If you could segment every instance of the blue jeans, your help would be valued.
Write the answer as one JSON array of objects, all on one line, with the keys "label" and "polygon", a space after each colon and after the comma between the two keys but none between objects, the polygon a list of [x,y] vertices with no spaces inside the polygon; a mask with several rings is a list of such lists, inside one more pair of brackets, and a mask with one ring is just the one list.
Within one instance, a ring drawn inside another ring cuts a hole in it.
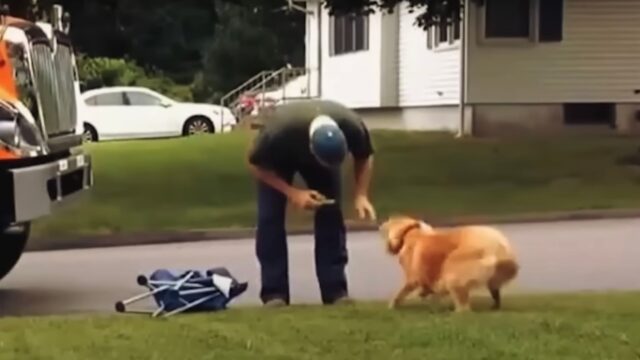
[{"label": "blue jeans", "polygon": [[[319,283],[322,303],[331,303],[339,297],[348,295],[347,282],[345,270],[348,260],[346,245],[346,233],[342,211],[340,206],[341,186],[340,171],[334,171],[316,166],[308,166],[298,170],[308,187],[317,191],[329,198],[337,200],[335,204],[324,206],[316,210],[314,218],[315,256],[315,266],[317,279]],[[261,268],[261,283],[260,297],[263,302],[278,298],[290,303],[287,237],[285,225],[287,199],[284,194],[264,183],[258,181],[258,204],[256,246],[256,252]],[[295,171],[279,171],[280,176],[291,185]]]}]

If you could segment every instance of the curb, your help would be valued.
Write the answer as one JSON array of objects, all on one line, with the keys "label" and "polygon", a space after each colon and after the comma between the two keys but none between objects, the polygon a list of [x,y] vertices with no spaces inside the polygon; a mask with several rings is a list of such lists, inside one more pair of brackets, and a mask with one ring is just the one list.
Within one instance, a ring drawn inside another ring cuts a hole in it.
[{"label": "curb", "polygon": [[[234,240],[252,238],[255,232],[255,228],[233,228],[231,229],[214,229],[173,231],[143,232],[103,235],[74,236],[41,242],[38,238],[32,238],[27,245],[25,252],[118,247],[208,241]],[[475,224],[517,224],[557,222],[640,218],[640,209],[616,209],[614,210],[587,210],[563,212],[553,212],[499,216],[470,216],[446,218],[435,218],[425,217],[430,224],[439,227],[445,227]],[[377,225],[350,220],[346,220],[347,230],[351,232],[364,232],[377,231]],[[301,227],[288,228],[287,234],[291,236],[313,234],[313,228],[309,226]]]}]

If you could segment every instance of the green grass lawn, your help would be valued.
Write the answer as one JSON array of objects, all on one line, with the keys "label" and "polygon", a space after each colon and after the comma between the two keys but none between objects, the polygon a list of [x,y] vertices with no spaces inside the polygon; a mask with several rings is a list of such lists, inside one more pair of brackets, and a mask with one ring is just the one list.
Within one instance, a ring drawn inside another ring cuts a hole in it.
[{"label": "green grass lawn", "polygon": [[[619,157],[636,152],[638,139],[606,137],[560,137],[545,139],[455,139],[448,135],[420,132],[374,131],[376,154],[372,199],[381,217],[393,212],[409,212],[430,217],[443,217],[473,215],[500,215],[517,213],[588,209],[640,207],[640,170],[616,164]],[[37,222],[35,228],[35,237],[112,233],[136,231],[254,226],[255,196],[254,185],[242,160],[250,136],[242,131],[230,134],[180,139],[98,143],[87,147],[94,157],[95,171],[95,189],[83,202]],[[311,217],[299,215],[291,217],[291,224],[309,224]],[[353,219],[351,198],[347,198],[346,215]],[[351,173],[347,170],[344,177],[351,178]]]},{"label": "green grass lawn", "polygon": [[455,314],[447,311],[446,305],[414,304],[393,312],[378,304],[366,304],[353,307],[294,307],[287,309],[232,308],[224,312],[192,315],[182,314],[166,319],[154,319],[141,315],[122,315],[15,318],[0,319],[0,359],[46,359],[50,360],[123,359],[232,359],[345,359],[514,360],[541,359],[568,360],[602,359],[631,360],[640,358],[640,293],[617,293],[613,294],[589,294],[518,296],[505,297],[505,308],[500,312],[489,312],[487,298],[476,301],[477,313]]}]

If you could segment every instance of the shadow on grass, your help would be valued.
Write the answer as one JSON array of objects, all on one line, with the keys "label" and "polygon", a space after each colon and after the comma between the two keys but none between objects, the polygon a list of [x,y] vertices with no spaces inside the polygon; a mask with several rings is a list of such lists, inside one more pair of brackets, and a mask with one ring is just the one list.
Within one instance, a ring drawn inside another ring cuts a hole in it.
[{"label": "shadow on grass", "polygon": [[[474,294],[471,299],[471,313],[478,314],[546,314],[569,313],[576,315],[587,315],[596,313],[605,314],[631,314],[635,316],[640,315],[637,309],[637,304],[629,299],[640,296],[640,292],[619,291],[619,292],[586,291],[567,293],[515,294],[503,293],[501,308],[497,310],[492,309],[493,301],[488,295]],[[416,314],[439,315],[454,314],[454,305],[449,297],[431,297],[426,299],[412,298],[407,300],[395,309],[391,310],[387,308],[387,302],[374,301],[368,302],[359,302],[355,308],[365,311],[375,309],[381,309],[408,314]]]},{"label": "shadow on grass", "polygon": [[70,298],[78,295],[63,289],[46,289],[28,288],[24,289],[0,288],[0,317],[9,316],[14,317],[37,316],[50,314],[52,310],[58,308],[68,302]]}]

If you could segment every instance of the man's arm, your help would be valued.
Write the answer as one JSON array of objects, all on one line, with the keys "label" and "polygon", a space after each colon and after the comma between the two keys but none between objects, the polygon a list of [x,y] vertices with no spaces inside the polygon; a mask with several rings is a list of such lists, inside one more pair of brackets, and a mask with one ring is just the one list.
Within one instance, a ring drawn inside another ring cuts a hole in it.
[{"label": "man's arm", "polygon": [[296,188],[283,179],[274,171],[264,166],[258,164],[263,163],[270,164],[267,156],[264,152],[268,146],[260,142],[258,150],[254,147],[250,147],[246,157],[247,166],[254,177],[282,193],[297,207],[307,209],[313,209],[323,205],[323,195],[314,190],[303,191]]},{"label": "man's arm", "polygon": [[289,198],[291,191],[294,188],[286,182],[273,171],[261,167],[254,164],[251,160],[253,154],[256,146],[256,142],[253,143],[248,149],[246,153],[245,160],[247,166],[254,177],[276,189]]},{"label": "man's arm", "polygon": [[370,183],[372,174],[373,166],[373,155],[363,159],[354,159],[355,190],[354,194],[356,197],[361,196],[368,197]]},{"label": "man's arm", "polygon": [[261,168],[250,163],[249,162],[248,166],[254,176],[259,180],[267,184],[276,189],[285,195],[285,196],[290,197],[293,187],[281,178],[274,172],[266,169]]},{"label": "man's arm", "polygon": [[356,198],[361,196],[368,197],[370,183],[372,175],[374,150],[371,141],[370,134],[363,121],[354,114],[352,121],[343,121],[343,131],[348,142],[349,149],[353,157],[354,163],[355,188],[354,194]]}]

